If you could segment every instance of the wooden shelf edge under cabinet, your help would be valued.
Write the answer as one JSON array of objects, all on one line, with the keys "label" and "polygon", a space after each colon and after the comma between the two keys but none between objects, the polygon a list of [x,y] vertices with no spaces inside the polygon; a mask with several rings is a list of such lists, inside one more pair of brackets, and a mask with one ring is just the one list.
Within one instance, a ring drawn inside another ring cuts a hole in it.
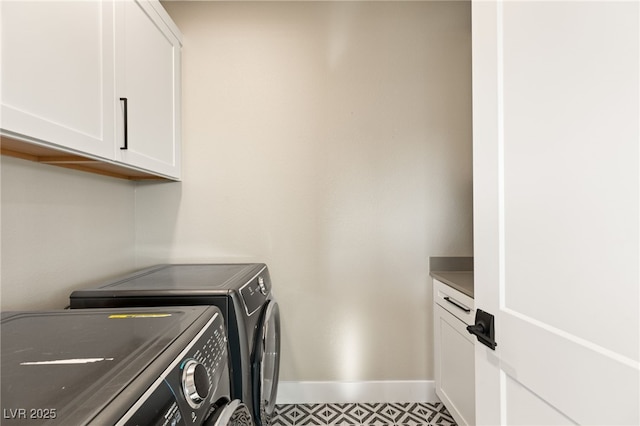
[{"label": "wooden shelf edge under cabinet", "polygon": [[2,135],[0,138],[0,153],[2,155],[65,168],[122,179],[137,181],[145,181],[149,180],[162,181],[174,181],[166,177],[153,174],[142,170],[138,170],[104,160],[76,154],[64,150],[38,144]]}]

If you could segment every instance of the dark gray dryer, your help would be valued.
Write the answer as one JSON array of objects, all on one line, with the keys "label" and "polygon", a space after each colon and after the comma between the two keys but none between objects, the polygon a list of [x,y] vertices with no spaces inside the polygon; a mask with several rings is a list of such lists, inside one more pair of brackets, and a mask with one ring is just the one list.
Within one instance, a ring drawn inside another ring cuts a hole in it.
[{"label": "dark gray dryer", "polygon": [[201,425],[233,426],[253,424],[247,407],[230,398],[227,341],[222,315],[218,308],[210,306],[189,306],[185,307],[98,309],[3,313],[0,328],[2,343],[1,405],[3,417],[7,424],[22,424],[156,426],[161,425],[192,426]]},{"label": "dark gray dryer", "polygon": [[232,378],[231,388],[232,398],[240,398],[250,409],[258,426],[269,426],[276,402],[280,356],[280,318],[278,305],[273,296],[269,272],[266,264],[176,264],[155,266],[107,283],[96,288],[74,291],[70,297],[71,309],[87,308],[150,306],[213,305],[220,308],[224,317],[228,335]]}]

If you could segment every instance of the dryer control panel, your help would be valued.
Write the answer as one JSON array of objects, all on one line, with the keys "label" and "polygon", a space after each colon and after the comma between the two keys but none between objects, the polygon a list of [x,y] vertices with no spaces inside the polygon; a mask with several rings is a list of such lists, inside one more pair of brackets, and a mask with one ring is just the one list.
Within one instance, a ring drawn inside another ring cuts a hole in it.
[{"label": "dryer control panel", "polygon": [[271,291],[271,283],[268,271],[265,268],[260,274],[243,286],[240,290],[240,292],[247,315],[252,315],[261,308]]}]

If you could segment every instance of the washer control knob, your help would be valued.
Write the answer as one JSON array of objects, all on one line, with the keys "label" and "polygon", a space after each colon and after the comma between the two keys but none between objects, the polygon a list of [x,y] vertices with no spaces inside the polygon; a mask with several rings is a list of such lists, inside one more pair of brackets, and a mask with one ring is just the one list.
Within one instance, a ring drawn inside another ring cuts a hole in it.
[{"label": "washer control knob", "polygon": [[184,363],[182,375],[182,386],[187,401],[192,408],[198,408],[205,400],[208,397],[210,385],[210,380],[206,369],[202,363],[192,359]]},{"label": "washer control knob", "polygon": [[266,296],[267,294],[267,290],[264,279],[262,276],[259,276],[258,279],[258,285],[261,293]]}]

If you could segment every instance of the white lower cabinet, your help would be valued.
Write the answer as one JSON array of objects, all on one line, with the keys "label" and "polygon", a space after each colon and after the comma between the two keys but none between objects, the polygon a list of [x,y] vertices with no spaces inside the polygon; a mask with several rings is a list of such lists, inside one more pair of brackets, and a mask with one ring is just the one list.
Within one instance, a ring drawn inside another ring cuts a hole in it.
[{"label": "white lower cabinet", "polygon": [[473,299],[454,289],[434,279],[434,341],[435,379],[436,393],[459,425],[475,425],[475,386],[474,351],[474,338],[466,329],[467,325],[473,324],[475,312]]},{"label": "white lower cabinet", "polygon": [[[11,150],[3,148],[2,153],[41,161],[45,152],[61,164],[70,165],[75,161],[86,165],[92,159],[172,179],[180,179],[180,95],[181,37],[180,32],[157,0],[47,1],[3,0],[0,4],[2,46],[1,101],[0,128],[3,138],[11,139]],[[34,147],[47,149],[36,151]]]}]

